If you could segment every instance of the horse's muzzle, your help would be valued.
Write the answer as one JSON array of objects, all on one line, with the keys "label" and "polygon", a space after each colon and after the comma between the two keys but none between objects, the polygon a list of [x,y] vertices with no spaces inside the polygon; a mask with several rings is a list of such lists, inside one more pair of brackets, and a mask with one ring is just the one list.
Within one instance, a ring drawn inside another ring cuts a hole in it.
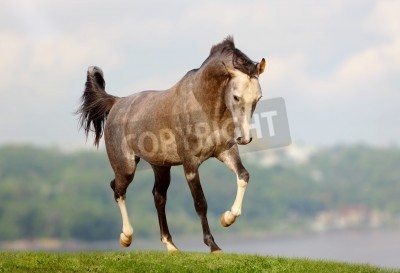
[{"label": "horse's muzzle", "polygon": [[249,144],[252,140],[252,137],[249,138],[239,137],[236,139],[236,143],[240,145],[245,145]]}]

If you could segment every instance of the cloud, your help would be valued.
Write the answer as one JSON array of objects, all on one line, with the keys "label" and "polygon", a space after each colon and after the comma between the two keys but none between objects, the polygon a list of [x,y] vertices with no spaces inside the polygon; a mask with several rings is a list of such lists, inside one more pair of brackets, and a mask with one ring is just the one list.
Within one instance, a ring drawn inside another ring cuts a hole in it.
[{"label": "cloud", "polygon": [[0,86],[0,103],[1,113],[0,126],[7,129],[1,131],[0,141],[32,141],[43,143],[71,142],[65,136],[71,137],[71,132],[77,133],[76,127],[71,124],[75,120],[71,113],[77,108],[78,100],[82,92],[87,67],[99,61],[110,68],[117,67],[123,63],[123,59],[113,43],[106,43],[99,38],[102,32],[84,29],[78,33],[55,36],[44,36],[33,38],[28,35],[21,33],[0,29],[0,60],[0,73],[1,77]]},{"label": "cloud", "polygon": [[[265,83],[279,89],[287,89],[288,81],[293,84],[294,88],[293,92],[300,90],[305,98],[312,98],[320,102],[340,104],[346,100],[352,102],[367,95],[375,99],[380,96],[385,97],[389,94],[399,98],[399,92],[395,91],[398,87],[398,76],[400,72],[400,25],[397,18],[400,13],[400,2],[394,1],[380,1],[373,5],[368,16],[361,17],[364,21],[357,23],[364,28],[359,30],[359,35],[364,36],[366,31],[373,32],[370,36],[378,35],[385,35],[386,39],[380,39],[379,42],[363,43],[345,55],[335,54],[335,66],[328,70],[315,72],[308,68],[317,65],[318,60],[310,52],[302,50],[292,54],[279,54],[270,58]],[[340,47],[345,47],[350,45],[352,41],[344,40],[330,46],[340,52]],[[355,36],[354,40],[359,39]]]},{"label": "cloud", "polygon": [[398,77],[400,70],[400,35],[399,38],[379,46],[369,48],[353,55],[345,61],[335,76],[337,80],[350,87],[358,87],[353,85],[360,84],[365,87],[365,83],[377,85],[386,83],[385,82]]},{"label": "cloud", "polygon": [[380,1],[374,1],[374,6],[369,19],[366,23],[367,28],[378,33],[386,35],[390,38],[395,37],[399,37],[400,33],[399,15],[400,11],[400,2],[391,0],[384,0]]},{"label": "cloud", "polygon": [[[400,123],[400,117],[396,114],[400,99],[398,75],[400,75],[400,29],[397,17],[400,12],[400,5],[395,1],[379,1],[370,6],[354,23],[359,26],[349,35],[344,27],[339,29],[341,33],[331,32],[337,41],[330,45],[320,45],[313,47],[313,42],[308,45],[315,49],[315,53],[298,47],[298,52],[280,52],[269,58],[266,74],[261,77],[261,82],[265,93],[274,96],[283,96],[286,100],[289,117],[293,138],[318,143],[333,143],[353,141],[361,141],[378,144],[398,142],[399,127],[393,125]],[[317,32],[321,38],[321,31],[329,28],[325,26],[325,22],[321,22],[322,28]],[[342,24],[351,26],[351,22],[344,17]],[[325,58],[326,54],[331,54],[332,58]],[[325,54],[317,54],[322,49]],[[309,69],[316,66],[320,69]]]},{"label": "cloud", "polygon": [[[92,31],[87,33],[83,32],[73,36],[65,35],[57,38],[47,37],[35,40],[31,40],[25,36],[7,32],[0,32],[0,39],[3,41],[0,46],[0,57],[2,61],[0,65],[0,74],[4,77],[0,83],[0,94],[4,95],[10,88],[26,86],[29,85],[30,89],[38,95],[42,95],[51,97],[55,94],[53,88],[60,90],[59,80],[77,73],[82,73],[92,60],[103,60],[103,63],[111,67],[119,66],[123,60],[121,56],[112,44],[101,42],[96,38],[97,34]],[[78,39],[81,37],[89,37],[93,37],[88,39]]]}]

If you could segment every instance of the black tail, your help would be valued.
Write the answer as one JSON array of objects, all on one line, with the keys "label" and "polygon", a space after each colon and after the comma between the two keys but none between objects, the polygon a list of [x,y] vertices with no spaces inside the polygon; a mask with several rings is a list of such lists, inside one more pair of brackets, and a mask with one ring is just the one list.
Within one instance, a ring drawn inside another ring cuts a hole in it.
[{"label": "black tail", "polygon": [[109,112],[116,101],[117,97],[107,94],[105,90],[105,83],[102,70],[99,67],[93,66],[88,68],[87,75],[87,80],[85,85],[85,89],[81,98],[82,104],[76,112],[77,115],[80,115],[79,123],[81,128],[84,128],[86,136],[87,138],[90,131],[94,132],[95,136],[94,145],[98,147],[101,138],[103,134],[104,126]]}]

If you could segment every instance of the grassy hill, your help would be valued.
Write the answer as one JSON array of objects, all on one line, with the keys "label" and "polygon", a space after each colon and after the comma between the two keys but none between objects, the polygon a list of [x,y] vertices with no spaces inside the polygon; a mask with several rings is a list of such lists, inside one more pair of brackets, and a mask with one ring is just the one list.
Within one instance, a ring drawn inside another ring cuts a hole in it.
[{"label": "grassy hill", "polygon": [[332,272],[355,272],[359,273],[376,272],[400,272],[399,270],[392,270],[379,268],[367,265],[356,265],[352,264],[323,261],[315,261],[304,259],[298,259],[278,258],[249,255],[225,254],[173,253],[150,251],[135,251],[131,252],[108,252],[86,253],[18,253],[0,252],[0,272],[113,272],[224,272],[288,272],[292,273],[301,272],[311,273]]}]

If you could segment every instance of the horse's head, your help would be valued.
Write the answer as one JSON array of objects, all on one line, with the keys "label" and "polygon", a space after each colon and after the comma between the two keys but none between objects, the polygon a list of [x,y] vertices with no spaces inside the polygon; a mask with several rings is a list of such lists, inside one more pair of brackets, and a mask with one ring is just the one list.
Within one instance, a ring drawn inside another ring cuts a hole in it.
[{"label": "horse's head", "polygon": [[262,96],[261,89],[258,79],[258,76],[264,71],[266,62],[263,58],[260,63],[257,64],[257,72],[255,75],[251,76],[237,69],[227,68],[230,77],[225,90],[225,104],[231,113],[234,123],[235,128],[234,131],[234,142],[238,144],[243,145],[250,143],[252,139],[251,132],[251,119],[257,103]]}]

